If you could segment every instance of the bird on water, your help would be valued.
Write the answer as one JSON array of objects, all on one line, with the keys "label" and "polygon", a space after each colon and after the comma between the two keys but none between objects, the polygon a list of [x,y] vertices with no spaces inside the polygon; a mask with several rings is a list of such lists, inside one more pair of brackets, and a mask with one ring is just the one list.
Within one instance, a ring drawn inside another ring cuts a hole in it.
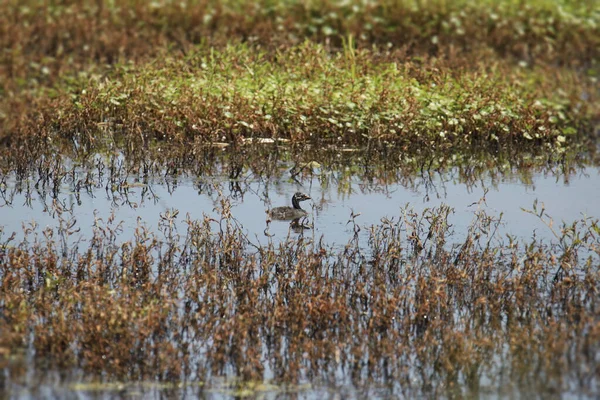
[{"label": "bird on water", "polygon": [[272,219],[277,220],[293,220],[307,215],[308,214],[305,210],[300,207],[300,202],[311,199],[308,195],[300,192],[296,192],[292,197],[292,207],[286,206],[273,208],[269,213]]}]

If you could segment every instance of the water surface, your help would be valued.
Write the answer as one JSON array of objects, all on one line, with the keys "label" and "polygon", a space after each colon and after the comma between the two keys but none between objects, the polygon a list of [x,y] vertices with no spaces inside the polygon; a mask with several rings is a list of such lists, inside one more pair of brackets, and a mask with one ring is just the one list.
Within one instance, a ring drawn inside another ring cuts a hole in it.
[{"label": "water surface", "polygon": [[[268,221],[267,211],[273,207],[290,204],[291,196],[297,191],[303,191],[314,199],[301,204],[309,213],[307,221],[315,229],[304,230],[302,234],[322,237],[330,244],[345,244],[354,233],[354,222],[363,229],[387,219],[398,218],[409,209],[421,213],[424,209],[447,204],[455,210],[450,220],[459,239],[473,220],[475,211],[480,209],[503,220],[497,237],[509,234],[525,240],[534,236],[551,239],[552,232],[539,218],[522,210],[531,210],[535,201],[558,224],[563,221],[567,223],[586,217],[600,218],[600,174],[597,168],[586,168],[568,176],[558,174],[536,173],[525,180],[518,173],[497,177],[485,177],[474,183],[462,183],[456,171],[415,179],[410,188],[398,183],[381,185],[363,182],[358,177],[352,177],[339,186],[334,179],[328,179],[326,185],[318,174],[299,183],[291,179],[274,182],[265,180],[248,173],[240,179],[180,177],[175,183],[167,178],[150,180],[146,185],[130,178],[126,186],[114,191],[101,185],[77,194],[66,184],[53,200],[51,194],[16,186],[14,180],[8,180],[4,191],[11,193],[0,201],[1,224],[5,236],[15,232],[20,236],[24,225],[38,224],[41,228],[58,226],[61,215],[63,219],[74,218],[80,231],[75,236],[80,239],[88,238],[96,220],[105,222],[114,214],[114,224],[122,222],[121,240],[129,240],[139,223],[155,230],[165,212],[179,211],[176,221],[181,222],[188,214],[191,219],[201,219],[206,216],[219,220],[224,199],[231,207],[231,215],[247,234],[249,239],[257,245],[284,238],[293,233],[288,221]],[[53,201],[58,201],[63,209],[72,210],[62,214],[56,212]],[[178,223],[179,229],[185,229],[184,224]]]}]

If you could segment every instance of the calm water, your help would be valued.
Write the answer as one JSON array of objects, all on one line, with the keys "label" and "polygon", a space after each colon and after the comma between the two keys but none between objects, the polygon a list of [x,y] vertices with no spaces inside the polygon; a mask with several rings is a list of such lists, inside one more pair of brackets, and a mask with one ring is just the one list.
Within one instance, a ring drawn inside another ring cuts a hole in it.
[{"label": "calm water", "polygon": [[[352,218],[362,228],[379,223],[382,218],[399,218],[406,209],[420,212],[426,208],[447,204],[455,210],[450,221],[459,240],[474,217],[474,211],[480,208],[490,215],[498,217],[503,214],[500,235],[510,234],[522,239],[527,239],[534,235],[551,238],[551,231],[537,218],[521,209],[531,209],[536,198],[556,223],[569,222],[586,217],[600,218],[600,174],[597,168],[587,168],[569,177],[535,174],[525,182],[514,174],[497,179],[485,178],[475,184],[464,185],[452,172],[426,180],[416,179],[412,188],[405,188],[400,184],[382,185],[366,184],[355,178],[346,181],[342,187],[333,183],[322,185],[317,177],[305,180],[302,185],[292,181],[266,182],[250,175],[237,182],[213,180],[205,182],[190,178],[180,179],[176,183],[163,181],[142,185],[131,181],[129,187],[113,192],[102,187],[76,195],[65,186],[57,196],[64,208],[70,208],[80,230],[74,238],[87,238],[97,217],[105,222],[114,212],[116,222],[123,221],[122,241],[130,239],[137,224],[142,223],[155,231],[162,214],[169,210],[178,210],[179,232],[185,235],[185,225],[180,222],[188,215],[193,219],[201,219],[206,215],[218,219],[221,200],[226,199],[230,202],[232,215],[254,244],[264,244],[271,240],[280,240],[291,234],[289,222],[273,221],[267,225],[267,209],[282,205],[290,205],[291,194],[302,190],[314,199],[301,204],[309,213],[309,220],[315,229],[303,231],[305,235],[323,236],[328,244],[346,244],[353,234]],[[36,191],[16,190],[9,179],[6,192],[12,191],[12,195],[0,200],[0,219],[5,238],[13,232],[22,238],[22,226],[36,222],[41,228],[58,226],[59,214],[53,211],[50,195]],[[485,194],[485,204],[481,201]]]}]

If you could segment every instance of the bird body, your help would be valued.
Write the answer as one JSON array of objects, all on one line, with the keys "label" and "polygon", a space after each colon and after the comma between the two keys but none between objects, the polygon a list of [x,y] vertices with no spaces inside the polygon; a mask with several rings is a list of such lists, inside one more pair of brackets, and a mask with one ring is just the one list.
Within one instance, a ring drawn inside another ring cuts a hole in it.
[{"label": "bird body", "polygon": [[292,207],[286,206],[273,208],[269,213],[272,219],[279,220],[294,220],[302,217],[307,215],[307,212],[300,207],[300,202],[311,199],[308,195],[298,192],[293,195],[292,200]]}]

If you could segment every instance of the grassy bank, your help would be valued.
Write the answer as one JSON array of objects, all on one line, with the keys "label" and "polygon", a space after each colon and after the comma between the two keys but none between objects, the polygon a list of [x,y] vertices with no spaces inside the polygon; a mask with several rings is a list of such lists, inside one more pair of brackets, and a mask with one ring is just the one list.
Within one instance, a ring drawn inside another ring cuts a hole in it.
[{"label": "grassy bank", "polygon": [[530,141],[561,145],[567,138],[590,128],[591,120],[600,111],[595,94],[590,88],[592,81],[569,71],[550,68],[514,68],[503,63],[489,62],[455,68],[442,62],[404,62],[395,56],[347,48],[344,52],[330,55],[320,45],[306,44],[272,54],[244,46],[233,46],[221,51],[203,49],[184,59],[158,61],[148,65],[119,68],[110,75],[85,82],[84,87],[53,121],[58,132],[89,134],[89,141],[99,133],[98,126],[108,121],[118,124],[120,133],[140,135],[145,139],[188,141],[238,141],[255,136],[289,139],[294,142],[323,141],[345,144],[364,144],[370,141],[421,146],[461,145],[472,142],[505,145]]},{"label": "grassy bank", "polygon": [[69,3],[5,2],[1,5],[2,34],[0,122],[2,129],[1,143],[10,145],[15,137],[20,145],[45,149],[60,137],[81,143],[91,152],[99,149],[93,144],[116,135],[119,147],[146,146],[149,142],[169,140],[179,144],[220,141],[235,142],[254,136],[284,138],[296,142],[322,140],[354,145],[375,141],[419,148],[434,146],[442,151],[450,147],[464,150],[466,144],[483,144],[493,150],[508,145],[531,147],[544,143],[556,148],[592,133],[598,116],[597,82],[598,14],[591,2],[441,2],[258,2],[131,2],[117,6],[113,3],[78,1]]},{"label": "grassy bank", "polygon": [[[117,65],[101,73],[81,72],[77,78],[63,80],[54,88],[39,88],[19,98],[9,100],[23,118],[5,120],[6,130],[26,139],[37,141],[45,148],[58,140],[77,143],[79,152],[98,152],[107,141],[123,148],[175,147],[220,142],[240,144],[254,137],[281,139],[295,143],[398,146],[413,154],[424,148],[435,149],[442,154],[448,151],[466,151],[481,147],[494,151],[513,148],[532,149],[543,145],[553,151],[581,141],[592,129],[600,110],[594,79],[566,69],[544,66],[529,68],[514,66],[507,62],[478,60],[469,65],[434,59],[405,61],[395,53],[355,49],[350,41],[344,50],[332,54],[319,44],[307,43],[273,53],[256,47],[236,45],[217,50],[211,47],[202,47],[186,57],[168,57],[148,63]],[[32,110],[30,95],[38,102]]]}]

